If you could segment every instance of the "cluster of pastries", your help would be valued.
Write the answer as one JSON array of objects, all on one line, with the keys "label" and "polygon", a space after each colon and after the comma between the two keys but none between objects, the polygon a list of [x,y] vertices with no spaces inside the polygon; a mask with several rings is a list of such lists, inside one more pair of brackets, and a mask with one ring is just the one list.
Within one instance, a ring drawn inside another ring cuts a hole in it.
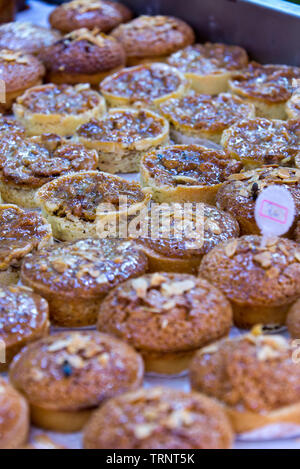
[{"label": "cluster of pastries", "polygon": [[[83,431],[83,448],[165,449],[230,448],[237,434],[275,423],[300,424],[300,363],[294,356],[294,342],[282,335],[267,335],[270,328],[287,325],[291,338],[300,339],[300,141],[299,68],[285,65],[264,65],[249,61],[247,52],[240,46],[210,43],[196,44],[193,29],[179,18],[164,16],[142,16],[135,19],[127,6],[107,0],[73,0],[54,9],[49,18],[51,29],[25,23],[11,23],[0,26],[0,73],[6,84],[6,101],[1,104],[0,139],[0,371],[8,371],[9,383],[0,377],[0,448],[25,447],[31,422],[42,429],[63,432]],[[294,223],[285,236],[262,238],[254,217],[255,202],[262,189],[275,184],[286,188],[294,199],[296,214]],[[162,377],[181,374],[189,371],[191,392],[176,391],[166,387],[143,388],[144,373],[155,373]],[[170,225],[153,235],[152,228],[156,202],[162,204],[161,219]],[[113,222],[121,229],[124,214],[128,216],[124,233],[115,239],[108,235]],[[137,228],[147,228],[136,238],[127,231],[137,212],[140,217]],[[28,447],[58,447],[42,436]],[[140,184],[115,174],[139,173]],[[234,339],[228,336],[233,325],[246,330]],[[201,205],[203,224],[197,227],[196,215]],[[183,217],[191,232],[184,233],[180,221]],[[183,203],[190,203],[191,211],[187,214]],[[53,332],[51,325],[65,329]],[[126,196],[126,208],[119,202]]]}]

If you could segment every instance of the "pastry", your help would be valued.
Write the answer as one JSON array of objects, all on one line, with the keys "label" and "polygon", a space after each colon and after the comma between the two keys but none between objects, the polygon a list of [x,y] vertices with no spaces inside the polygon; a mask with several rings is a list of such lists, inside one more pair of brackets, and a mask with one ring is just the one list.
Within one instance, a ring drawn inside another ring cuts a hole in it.
[{"label": "pastry", "polygon": [[293,93],[292,97],[287,101],[286,106],[286,113],[289,119],[300,119],[300,90],[297,90],[299,91]]},{"label": "pastry", "polygon": [[116,239],[86,239],[70,243],[59,243],[30,256],[26,257],[22,267],[21,276],[22,283],[30,287],[48,301],[51,321],[60,327],[79,327],[91,325],[96,323],[99,308],[105,295],[114,287],[129,278],[136,277],[144,273],[147,267],[147,257],[135,247],[133,242]]},{"label": "pastry", "polygon": [[143,362],[141,358],[130,346],[110,336],[93,331],[79,332],[64,331],[35,342],[26,347],[15,358],[10,368],[10,379],[13,384],[29,401],[32,421],[35,425],[50,430],[65,432],[79,431],[88,419],[92,410],[98,407],[104,400],[127,391],[136,389],[141,385],[143,377]]},{"label": "pastry", "polygon": [[255,114],[253,105],[245,103],[243,100],[228,93],[222,93],[216,96],[200,94],[193,91],[182,97],[168,100],[159,107],[162,114],[170,123],[170,134],[172,139],[177,143],[192,144],[190,143],[200,144],[207,140],[217,143],[220,143],[222,132],[230,126],[244,118],[253,118]]},{"label": "pastry", "polygon": [[145,152],[169,143],[169,126],[167,121],[162,117],[146,109],[138,109],[116,108],[110,110],[102,119],[94,120],[82,125],[76,132],[76,139],[88,148],[97,150],[99,154],[99,169],[112,173],[120,173],[135,172],[139,170],[140,160],[142,156]]},{"label": "pastry", "polygon": [[52,44],[61,38],[61,34],[57,31],[35,24],[27,22],[16,21],[0,25],[0,49],[4,48],[31,54],[36,55],[44,48]]},{"label": "pastry", "polygon": [[250,235],[233,240],[226,241],[213,248],[202,260],[199,270],[199,275],[205,278],[222,291],[232,304],[235,324],[239,327],[250,327],[256,324],[276,325],[285,323],[287,313],[290,307],[300,296],[300,244],[284,238],[269,237],[264,244],[262,236]]},{"label": "pastry", "polygon": [[286,324],[289,332],[292,337],[296,339],[300,339],[300,299],[298,299],[291,308],[287,316],[287,319]]},{"label": "pastry", "polygon": [[101,95],[90,88],[89,84],[85,83],[76,85],[77,86],[48,84],[32,88],[19,97],[13,109],[16,118],[26,129],[27,135],[40,135],[44,133],[56,133],[57,135],[66,136],[72,135],[79,126],[93,118],[100,118],[106,111],[105,101]]}]

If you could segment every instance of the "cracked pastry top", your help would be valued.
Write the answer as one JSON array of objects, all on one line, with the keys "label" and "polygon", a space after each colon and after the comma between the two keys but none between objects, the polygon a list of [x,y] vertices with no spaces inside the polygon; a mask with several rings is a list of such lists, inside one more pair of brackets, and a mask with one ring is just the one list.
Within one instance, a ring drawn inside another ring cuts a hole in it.
[{"label": "cracked pastry top", "polygon": [[0,48],[6,48],[12,50],[21,51],[32,54],[38,54],[40,50],[52,44],[61,38],[61,36],[59,32],[39,25],[28,22],[24,22],[17,21],[0,25]]}]

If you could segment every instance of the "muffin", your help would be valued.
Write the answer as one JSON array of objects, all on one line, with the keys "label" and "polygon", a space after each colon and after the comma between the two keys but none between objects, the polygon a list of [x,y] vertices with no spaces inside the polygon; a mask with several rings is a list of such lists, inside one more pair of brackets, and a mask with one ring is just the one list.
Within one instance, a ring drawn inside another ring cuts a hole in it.
[{"label": "muffin", "polygon": [[130,392],[118,397],[111,399],[102,406],[98,411],[94,413],[84,430],[84,448],[89,449],[230,449],[234,440],[230,424],[221,407],[214,401],[197,393],[186,393],[166,388],[141,389],[135,392]]},{"label": "muffin", "polygon": [[247,53],[243,48],[232,45],[227,45],[220,43],[207,43],[203,44],[196,44],[187,47],[176,52],[169,57],[167,61],[170,65],[179,69],[185,76],[194,90],[200,93],[211,94],[217,94],[228,90],[228,82],[237,70],[244,69],[248,63],[248,58]]},{"label": "muffin", "polygon": [[46,300],[35,294],[28,288],[21,286],[16,286],[6,287],[0,285],[0,339],[5,345],[5,363],[0,363],[0,372],[6,371],[14,356],[26,345],[47,335],[49,331],[48,306]]},{"label": "muffin", "polygon": [[176,203],[172,204],[162,204],[158,206],[152,205],[147,215],[142,220],[140,224],[141,230],[133,235],[129,229],[129,236],[134,237],[137,244],[144,251],[148,258],[150,272],[157,272],[196,273],[203,256],[221,241],[237,237],[239,233],[239,227],[237,221],[230,215],[208,204],[183,204]]},{"label": "muffin", "polygon": [[134,67],[126,68],[106,78],[101,84],[100,88],[101,92],[110,106],[114,107],[123,106],[138,106],[145,105],[148,107],[155,107],[167,100],[171,98],[181,97],[185,92],[187,88],[187,83],[183,74],[167,64],[159,63],[150,63],[139,65]]},{"label": "muffin", "polygon": [[29,431],[29,417],[28,406],[25,399],[9,384],[4,379],[0,377],[0,449],[16,449],[21,446],[26,442]]},{"label": "muffin", "polygon": [[112,337],[94,331],[78,332],[65,331],[37,341],[24,348],[15,358],[10,369],[10,380],[14,385],[29,401],[31,413],[31,420],[35,425],[46,429],[63,432],[72,432],[80,430],[88,419],[92,410],[96,408],[106,399],[137,388],[141,385],[143,377],[143,362],[140,356],[128,345]]},{"label": "muffin", "polygon": [[288,118],[291,119],[300,119],[300,90],[297,90],[299,91],[293,93],[292,97],[287,101],[286,106],[286,113]]},{"label": "muffin", "polygon": [[193,43],[195,39],[194,33],[190,26],[180,19],[169,16],[148,16],[144,15],[134,19],[128,23],[120,25],[112,31],[112,36],[122,43],[127,57],[127,65],[136,65],[141,63],[150,62],[164,61],[168,55]]},{"label": "muffin", "polygon": [[286,324],[289,332],[292,337],[296,339],[300,339],[300,299],[294,303],[287,316],[287,319]]},{"label": "muffin", "polygon": [[91,325],[96,323],[98,311],[104,297],[111,289],[127,279],[141,275],[147,270],[147,257],[135,247],[133,242],[116,239],[88,239],[69,243],[62,243],[56,244],[35,254],[26,257],[23,263],[20,281],[48,300],[51,321],[61,327],[79,327]]},{"label": "muffin", "polygon": [[236,94],[248,102],[254,104],[257,116],[265,117],[271,119],[286,119],[285,105],[291,96],[293,91],[293,79],[300,79],[300,68],[283,65],[262,65],[254,62],[249,64],[248,68],[235,74],[229,82],[229,88],[232,93]]},{"label": "muffin", "polygon": [[100,94],[90,88],[89,84],[85,83],[74,86],[64,85],[47,84],[29,89],[21,96],[17,100],[13,108],[16,119],[24,126],[28,135],[40,135],[44,133],[55,133],[61,136],[67,136],[72,135],[79,126],[93,118],[101,117],[106,112],[105,100]]},{"label": "muffin", "polygon": [[275,164],[292,166],[295,160],[300,157],[300,121],[291,121],[285,122],[277,120],[270,120],[262,118],[256,118],[254,119],[245,119],[236,123],[223,132],[221,143],[229,158],[234,158],[240,160],[246,168],[251,168],[268,164]]},{"label": "muffin", "polygon": [[245,103],[243,100],[228,93],[222,93],[216,96],[198,94],[192,91],[185,96],[167,101],[160,106],[160,110],[162,114],[170,123],[170,134],[175,143],[179,143],[192,144],[190,143],[200,144],[205,140],[209,140],[216,143],[220,143],[222,132],[229,127],[244,118],[253,118],[255,114],[253,105]]},{"label": "muffin", "polygon": [[[294,200],[297,215],[295,219],[299,218],[300,208],[300,169],[276,166],[265,166],[237,174],[230,175],[227,182],[222,185],[217,194],[216,200],[216,204],[218,208],[227,212],[234,216],[238,221],[240,226],[241,234],[260,234],[260,230],[256,223],[255,216],[255,206],[257,197],[263,189],[272,185],[279,185],[285,187],[290,193]],[[288,235],[295,236],[295,224]]]},{"label": "muffin", "polygon": [[50,82],[61,84],[70,83],[68,84],[87,83],[97,85],[108,75],[122,68],[125,64],[125,54],[122,45],[114,38],[101,33],[96,29],[90,31],[85,28],[81,28],[66,35],[59,41],[41,51],[40,56],[47,70],[47,77]]},{"label": "muffin", "polygon": [[4,285],[8,285],[17,283],[19,278],[21,262],[25,255],[33,251],[38,250],[47,245],[52,243],[52,237],[51,228],[44,219],[38,213],[34,212],[24,211],[20,208],[14,205],[6,205],[4,204],[0,206],[0,282]]},{"label": "muffin", "polygon": [[129,343],[141,354],[144,360],[146,371],[167,374],[176,374],[185,370],[196,350],[204,345],[212,342],[228,334],[232,323],[232,310],[229,303],[221,292],[206,281],[188,274],[164,273],[155,273],[142,276],[133,280],[129,280],[115,288],[109,293],[101,305],[99,312],[97,327],[101,332],[105,332]]},{"label": "muffin", "polygon": [[290,307],[300,296],[300,244],[287,239],[274,237],[267,239],[264,245],[262,236],[250,235],[238,239],[225,241],[214,248],[203,258],[199,270],[199,275],[205,278],[222,291],[232,304],[234,316],[234,321],[237,326],[245,328],[258,324],[272,325],[285,323],[287,313]]},{"label": "muffin", "polygon": [[22,51],[13,51],[6,49],[0,49],[0,75],[5,84],[5,102],[0,102],[0,112],[6,111],[10,111],[12,105],[16,98],[24,93],[27,89],[40,84],[45,73],[45,69],[41,62],[35,57],[31,55],[23,53]]},{"label": "muffin", "polygon": [[36,55],[44,48],[51,45],[61,38],[61,34],[57,31],[49,29],[48,28],[27,22],[22,22],[18,21],[16,22],[12,22],[0,25],[0,47],[1,49],[5,48],[16,51],[20,51],[31,54]]},{"label": "muffin", "polygon": [[217,192],[222,186],[227,177],[234,173],[239,172],[242,168],[241,163],[234,160],[229,160],[223,151],[209,149],[199,145],[174,145],[165,147],[161,149],[146,153],[142,158],[141,163],[141,182],[142,186],[151,188],[152,195],[152,199],[157,202],[203,202],[214,204]]},{"label": "muffin", "polygon": [[49,21],[52,27],[64,33],[67,33],[77,29],[84,28],[92,30],[97,27],[102,32],[106,33],[110,31],[121,23],[131,20],[132,15],[129,9],[123,4],[106,0],[74,0],[56,7],[49,16]]},{"label": "muffin", "polygon": [[80,172],[60,177],[46,184],[38,190],[35,199],[46,219],[50,222],[55,238],[62,241],[72,241],[84,238],[102,236],[102,231],[105,227],[105,221],[113,218],[118,220],[123,215],[128,215],[134,213],[147,205],[150,199],[150,195],[143,192],[139,184],[134,182],[130,182],[117,176],[97,171],[80,171]]},{"label": "muffin", "polygon": [[191,364],[191,383],[193,391],[199,391],[222,402],[233,427],[238,434],[271,424],[285,423],[300,424],[300,366],[292,360],[293,351],[291,343],[282,336],[258,335],[254,332],[231,339],[226,339],[198,351]]},{"label": "muffin", "polygon": [[138,109],[116,108],[110,110],[103,118],[96,120],[92,120],[87,123],[82,125],[76,132],[76,139],[88,148],[97,150],[99,154],[99,169],[112,173],[126,173],[139,171],[140,160],[143,154],[148,151],[169,143],[169,126],[167,121],[162,117],[146,109]]}]

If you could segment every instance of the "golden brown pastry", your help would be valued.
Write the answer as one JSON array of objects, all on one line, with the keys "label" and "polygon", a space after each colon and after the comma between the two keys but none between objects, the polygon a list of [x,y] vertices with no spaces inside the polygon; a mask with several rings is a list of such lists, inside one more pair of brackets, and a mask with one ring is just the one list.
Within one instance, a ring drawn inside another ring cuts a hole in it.
[{"label": "golden brown pastry", "polygon": [[61,38],[61,34],[57,31],[35,24],[28,22],[15,21],[15,22],[6,23],[0,25],[0,49],[4,48],[16,51],[21,51],[25,53],[36,55],[44,48],[52,44]]}]

